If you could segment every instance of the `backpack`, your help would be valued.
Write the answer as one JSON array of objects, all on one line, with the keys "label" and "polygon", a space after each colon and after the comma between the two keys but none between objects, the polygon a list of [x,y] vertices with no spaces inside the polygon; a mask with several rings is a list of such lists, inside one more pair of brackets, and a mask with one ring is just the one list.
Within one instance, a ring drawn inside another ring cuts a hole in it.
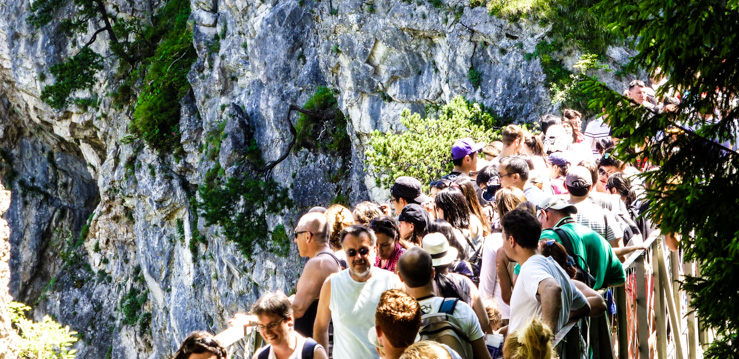
[{"label": "backpack", "polygon": [[444,298],[437,313],[423,314],[421,327],[419,333],[421,340],[429,340],[444,344],[450,347],[464,358],[473,358],[473,350],[472,345],[454,316],[452,315],[459,299],[457,298]]},{"label": "backpack", "polygon": [[[306,359],[312,359],[314,355],[314,350],[317,344],[315,340],[311,338],[306,338],[306,340],[301,353],[301,358]],[[271,346],[267,345],[260,353],[258,356],[258,359],[268,359]]]},{"label": "backpack", "polygon": [[475,249],[475,251],[471,258],[467,261],[471,268],[472,276],[467,276],[474,282],[475,286],[479,286],[480,276],[482,265],[482,250],[484,246],[484,237],[482,242],[476,249],[475,247],[467,236],[463,234],[464,237],[468,244],[471,248]]},{"label": "backpack", "polygon": [[[586,284],[588,287],[593,288],[596,283],[595,279],[589,272],[590,268],[589,268],[587,263],[580,255],[576,254],[573,248],[572,244],[571,239],[566,231],[558,227],[551,228],[559,237],[570,258],[572,261],[577,272],[574,278]],[[578,261],[575,261],[573,257],[577,257],[584,263],[587,268],[582,268]]]}]

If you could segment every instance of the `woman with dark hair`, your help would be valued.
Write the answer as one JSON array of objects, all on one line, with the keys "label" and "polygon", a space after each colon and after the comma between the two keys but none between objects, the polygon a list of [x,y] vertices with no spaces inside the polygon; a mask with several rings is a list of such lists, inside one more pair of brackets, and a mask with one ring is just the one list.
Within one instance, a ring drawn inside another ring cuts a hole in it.
[{"label": "woman with dark hair", "polygon": [[473,239],[481,235],[484,237],[488,236],[491,232],[491,227],[486,215],[483,214],[483,209],[481,205],[474,185],[474,181],[470,178],[462,177],[454,181],[460,188],[465,197],[470,215],[470,228]]},{"label": "woman with dark hair", "polygon": [[[520,153],[529,157],[533,166],[530,170],[529,181],[536,186],[547,192],[550,187],[550,182],[548,174],[548,168],[546,163],[543,143],[539,136],[535,136],[526,130],[524,145]],[[551,194],[551,191],[546,193]]]},{"label": "woman with dark hair", "polygon": [[539,248],[540,254],[546,257],[551,257],[565,272],[571,279],[577,288],[583,293],[591,307],[590,317],[595,317],[599,316],[605,312],[606,306],[602,296],[596,291],[589,287],[576,277],[577,271],[574,260],[567,252],[563,245],[551,239],[545,240],[539,242]]},{"label": "woman with dark hair", "polygon": [[564,182],[565,180],[566,174],[570,167],[571,163],[567,155],[563,152],[552,152],[548,157],[550,165],[550,171],[549,173],[552,192],[557,195],[569,194]]},{"label": "woman with dark hair", "polygon": [[635,202],[637,196],[635,191],[631,185],[631,181],[627,178],[620,172],[616,172],[609,176],[605,187],[607,192],[620,195],[621,199],[628,208]]},{"label": "woman with dark hair", "polygon": [[376,249],[377,255],[375,266],[395,273],[397,272],[396,265],[400,257],[406,250],[400,243],[399,232],[398,228],[393,218],[386,216],[374,218],[370,223],[370,228],[374,231],[377,238],[375,249]]},{"label": "woman with dark hair", "polygon": [[173,359],[227,359],[227,351],[225,347],[219,343],[211,333],[200,331],[196,331],[187,336],[182,342],[180,347],[175,354]]},{"label": "woman with dark hair", "polygon": [[407,204],[402,210],[398,218],[398,229],[400,244],[403,248],[407,249],[413,246],[420,246],[422,238],[426,233],[427,226],[430,221],[429,218],[428,211],[418,204]]},{"label": "woman with dark hair", "polygon": [[440,233],[445,236],[450,246],[454,247],[457,251],[457,257],[451,266],[451,272],[461,274],[471,278],[474,275],[470,263],[466,262],[467,256],[466,258],[465,248],[462,244],[463,238],[461,232],[454,228],[446,221],[442,219],[440,219],[430,223],[428,229],[427,234],[434,233]]},{"label": "woman with dark hair", "polygon": [[475,312],[477,317],[484,332],[488,332],[490,324],[488,316],[478,290],[474,283],[466,276],[450,272],[450,268],[452,264],[458,257],[457,249],[451,246],[444,235],[440,233],[429,233],[423,239],[423,244],[422,248],[428,252],[431,256],[435,273],[434,280],[434,291],[437,296],[458,298],[470,305]]},{"label": "woman with dark hair", "polygon": [[465,252],[468,258],[476,254],[476,250],[482,242],[482,233],[475,233],[474,236],[470,228],[470,212],[467,200],[457,184],[454,186],[443,190],[438,193],[435,199],[436,207],[436,218],[445,220],[462,233],[464,240],[462,244],[465,248]]}]

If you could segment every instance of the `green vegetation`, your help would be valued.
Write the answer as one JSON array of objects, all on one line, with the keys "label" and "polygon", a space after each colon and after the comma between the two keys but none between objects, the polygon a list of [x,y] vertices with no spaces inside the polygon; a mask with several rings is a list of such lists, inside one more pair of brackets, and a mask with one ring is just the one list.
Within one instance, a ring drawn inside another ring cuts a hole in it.
[{"label": "green vegetation", "polygon": [[[196,201],[195,206],[196,210],[206,221],[206,225],[219,225],[225,238],[235,243],[243,255],[250,259],[257,244],[271,252],[286,256],[290,241],[285,233],[284,227],[276,227],[271,233],[268,229],[266,216],[280,214],[293,204],[289,197],[287,189],[273,180],[267,180],[244,178],[229,178],[225,180],[218,177],[198,187],[201,201]],[[271,242],[263,243],[267,238],[271,238]]]},{"label": "green vegetation", "polygon": [[383,133],[375,130],[371,135],[370,142],[371,147],[366,154],[370,169],[377,177],[378,186],[387,187],[391,186],[397,176],[412,176],[427,184],[451,171],[452,167],[450,151],[453,144],[457,139],[468,137],[480,142],[490,142],[499,138],[499,130],[493,128],[500,123],[496,118],[477,103],[470,103],[459,95],[446,105],[429,108],[425,117],[405,109],[401,115],[401,121],[408,130],[400,133]]},{"label": "green vegetation", "polygon": [[141,313],[143,306],[148,301],[148,290],[142,291],[134,287],[132,287],[122,299],[120,305],[123,315],[122,323],[125,325],[134,325],[138,323],[141,318],[143,313]]},{"label": "green vegetation", "polygon": [[88,47],[85,47],[76,55],[67,61],[60,63],[51,66],[50,71],[56,80],[55,84],[47,86],[42,90],[41,98],[51,106],[56,109],[60,109],[69,103],[71,93],[79,89],[85,89],[91,87],[95,82],[95,74],[103,68],[103,58]]},{"label": "green vegetation", "polygon": [[340,155],[347,155],[351,148],[351,144],[346,130],[347,122],[345,117],[338,107],[337,100],[329,89],[325,87],[318,87],[313,97],[307,101],[303,108],[308,111],[312,111],[313,115],[302,112],[295,126],[296,132],[296,138],[295,149],[298,150],[302,148],[315,149],[325,149],[333,153]]},{"label": "green vegetation", "polygon": [[480,87],[481,83],[481,74],[474,68],[470,68],[469,72],[468,73],[468,79],[474,88],[477,89]]},{"label": "green vegetation", "polygon": [[[596,9],[597,0],[557,0],[553,1],[535,0],[489,0],[488,5],[489,14],[515,22],[524,19],[544,25],[551,25],[551,29],[538,45],[533,53],[527,54],[526,60],[538,58],[546,78],[546,83],[556,103],[561,103],[563,107],[579,109],[587,118],[595,113],[588,110],[588,102],[591,98],[585,90],[579,85],[580,75],[567,69],[558,57],[559,52],[566,49],[575,48],[600,60],[609,46],[617,43],[620,37],[608,29],[606,18],[600,10]],[[585,73],[584,69],[578,69],[580,73]]]},{"label": "green vegetation", "polygon": [[[90,89],[95,83],[95,76],[107,60],[92,50],[90,46],[97,40],[99,34],[105,32],[113,54],[111,61],[119,60],[118,71],[112,83],[117,84],[117,89],[110,92],[115,108],[133,105],[132,99],[137,98],[131,126],[132,134],[142,138],[151,147],[161,151],[174,149],[179,145],[180,100],[191,89],[186,77],[197,56],[192,45],[192,34],[186,23],[190,13],[190,3],[186,0],[169,0],[151,19],[140,19],[125,14],[111,15],[102,0],[37,0],[31,6],[31,14],[27,19],[30,24],[38,28],[47,25],[53,21],[59,24],[57,30],[71,37],[88,32],[88,24],[100,24],[89,40],[76,55],[52,66],[50,70],[56,81],[42,90],[42,98],[54,108],[60,109],[72,102],[84,110],[97,105],[97,99],[82,99],[70,97],[78,90]],[[69,17],[56,19],[57,11],[71,3],[75,4]]]},{"label": "green vegetation", "polygon": [[[733,101],[739,91],[739,56],[735,45],[739,39],[739,3],[704,0],[685,2],[667,2],[659,0],[616,0],[600,2],[597,7],[612,21],[611,26],[619,35],[629,39],[638,52],[626,67],[628,72],[645,71],[651,75],[659,71],[668,79],[660,91],[679,89],[683,97],[675,110],[656,114],[641,107],[632,107],[627,99],[594,79],[588,79],[584,85],[594,98],[591,102],[592,109],[604,107],[615,136],[620,137],[616,155],[627,161],[647,160],[660,168],[643,174],[647,186],[646,200],[651,206],[646,214],[665,233],[678,233],[685,263],[696,261],[700,269],[699,276],[687,276],[683,284],[691,299],[690,306],[705,328],[715,328],[715,340],[704,353],[705,358],[739,358],[739,307],[732,299],[732,294],[739,292],[739,234],[736,223],[736,209],[739,202],[739,154],[721,144],[737,142],[736,127],[739,114]],[[674,128],[670,136],[654,136]],[[718,112],[721,116],[705,116]]]},{"label": "green vegetation", "polygon": [[180,99],[185,96],[190,89],[187,74],[197,57],[196,53],[192,45],[192,34],[186,23],[190,14],[190,4],[188,0],[170,0],[154,19],[155,25],[149,31],[147,39],[160,41],[153,56],[147,58],[141,66],[147,69],[146,74],[143,80],[144,86],[137,102],[132,123],[133,130],[142,136],[145,141],[152,147],[159,150],[166,150],[171,149],[179,143]]},{"label": "green vegetation", "polygon": [[25,312],[30,310],[31,308],[21,303],[15,302],[9,303],[9,312],[12,325],[16,330],[21,339],[16,343],[18,347],[18,357],[23,358],[59,358],[70,359],[75,357],[76,350],[72,349],[72,345],[77,342],[76,332],[69,330],[69,327],[63,327],[48,316],[44,316],[41,322],[34,322],[26,317]]}]

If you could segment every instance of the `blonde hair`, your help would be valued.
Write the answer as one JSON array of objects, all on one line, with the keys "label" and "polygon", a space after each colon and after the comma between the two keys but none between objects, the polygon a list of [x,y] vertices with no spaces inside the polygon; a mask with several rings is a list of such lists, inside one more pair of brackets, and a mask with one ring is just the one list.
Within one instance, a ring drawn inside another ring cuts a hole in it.
[{"label": "blonde hair", "polygon": [[447,349],[436,342],[428,340],[424,340],[415,343],[409,346],[400,357],[400,359],[452,359],[452,358]]},{"label": "blonde hair", "polygon": [[501,218],[507,213],[513,210],[520,204],[526,201],[525,195],[523,191],[515,187],[509,187],[511,186],[502,188],[496,192],[495,199],[495,205],[499,215]]},{"label": "blonde hair", "polygon": [[331,247],[335,250],[341,249],[342,247],[340,240],[340,233],[345,228],[355,224],[353,216],[350,210],[342,205],[338,204],[334,204],[328,208],[325,214],[330,230],[330,236],[329,240]]},{"label": "blonde hair", "polygon": [[524,132],[522,128],[517,125],[510,124],[504,128],[501,134],[502,138],[501,141],[505,146],[509,146],[517,139],[524,140]]},{"label": "blonde hair", "polygon": [[525,326],[508,335],[505,341],[503,349],[503,356],[507,359],[550,359],[553,355],[553,349],[552,342],[554,335],[551,329],[536,316],[529,320]]},{"label": "blonde hair", "polygon": [[375,218],[382,216],[384,216],[379,206],[372,202],[368,201],[364,201],[357,204],[354,209],[352,213],[356,224],[361,224],[369,227],[371,221]]},{"label": "blonde hair", "polygon": [[483,305],[486,311],[486,313],[489,319],[490,325],[493,330],[496,330],[500,328],[502,323],[502,315],[499,309],[499,306],[497,300],[492,298],[487,298],[483,300]]}]

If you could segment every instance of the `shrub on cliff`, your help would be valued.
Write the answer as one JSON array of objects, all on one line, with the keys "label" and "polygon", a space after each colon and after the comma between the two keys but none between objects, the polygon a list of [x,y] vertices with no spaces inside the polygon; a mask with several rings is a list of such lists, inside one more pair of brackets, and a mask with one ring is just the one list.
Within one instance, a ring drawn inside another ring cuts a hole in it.
[{"label": "shrub on cliff", "polygon": [[366,153],[370,170],[376,177],[377,184],[382,187],[390,187],[398,176],[413,176],[425,184],[450,172],[453,166],[451,160],[451,147],[457,139],[470,137],[479,142],[491,142],[499,138],[498,120],[477,103],[470,103],[459,95],[446,105],[428,108],[426,116],[404,110],[401,115],[401,122],[408,130],[397,133],[392,132],[384,133],[377,130],[371,133],[370,148]]}]

